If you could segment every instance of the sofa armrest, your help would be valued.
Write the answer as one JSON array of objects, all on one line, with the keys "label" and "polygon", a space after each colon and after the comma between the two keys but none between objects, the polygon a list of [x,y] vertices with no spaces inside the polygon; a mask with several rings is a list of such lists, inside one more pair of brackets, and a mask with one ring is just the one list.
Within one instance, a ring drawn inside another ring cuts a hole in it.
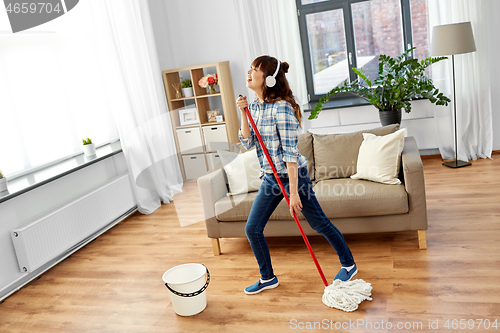
[{"label": "sofa armrest", "polygon": [[227,188],[222,169],[219,169],[201,177],[197,181],[200,193],[207,231],[208,238],[219,238],[220,236],[219,228],[215,216],[215,203],[219,200],[227,195]]},{"label": "sofa armrest", "polygon": [[411,220],[411,226],[413,230],[427,230],[427,222],[426,199],[425,190],[424,171],[422,162],[418,148],[414,137],[405,137],[404,147],[402,155],[402,167],[405,187],[409,200],[409,212],[412,217]]}]

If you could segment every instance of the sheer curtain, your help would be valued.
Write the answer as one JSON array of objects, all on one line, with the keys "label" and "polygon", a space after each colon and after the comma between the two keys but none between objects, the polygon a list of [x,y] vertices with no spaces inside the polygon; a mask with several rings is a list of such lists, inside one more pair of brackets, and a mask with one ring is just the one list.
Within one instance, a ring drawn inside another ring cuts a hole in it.
[{"label": "sheer curtain", "polygon": [[[108,60],[101,69],[106,72],[108,91],[113,102],[111,106],[119,133],[122,146],[128,165],[139,210],[143,214],[150,214],[161,205],[161,201],[167,203],[171,201],[174,194],[182,191],[183,180],[177,157],[170,118],[166,103],[160,68],[155,45],[148,4],[146,1],[129,0],[90,0],[95,25],[100,33],[96,36],[103,56]],[[118,77],[118,81],[108,79]]]},{"label": "sheer curtain", "polygon": [[[276,57],[283,62],[288,62],[290,66],[287,76],[290,86],[299,105],[307,104],[308,102],[305,74],[298,22],[297,17],[297,10],[295,0],[239,0],[234,2],[236,11],[238,18],[241,37],[243,44],[244,61],[249,67],[252,61],[257,57],[265,54]],[[248,96],[254,96],[252,91],[248,89]]]},{"label": "sheer curtain", "polygon": [[[477,51],[472,53],[455,55],[456,98],[457,108],[458,160],[467,160],[481,158],[491,158],[493,143],[492,112],[492,92],[489,72],[491,67],[498,66],[494,54],[490,54],[488,45],[498,38],[497,34],[500,29],[500,23],[496,17],[498,13],[493,10],[495,0],[429,0],[429,23],[431,27],[439,25],[470,21],[472,25]],[[444,159],[455,159],[453,106],[451,103],[447,108],[441,107],[435,109],[436,130],[440,152]],[[448,60],[434,64],[432,78],[436,85],[452,99],[453,94],[451,60],[451,55]]]},{"label": "sheer curtain", "polygon": [[11,180],[34,168],[41,167],[63,158],[82,152],[82,139],[90,137],[97,146],[118,139],[118,133],[110,111],[108,99],[98,70],[100,59],[95,52],[94,38],[95,32],[91,24],[91,16],[88,4],[83,0],[73,10],[54,20],[24,32],[12,33],[6,11],[0,9],[0,170]]}]

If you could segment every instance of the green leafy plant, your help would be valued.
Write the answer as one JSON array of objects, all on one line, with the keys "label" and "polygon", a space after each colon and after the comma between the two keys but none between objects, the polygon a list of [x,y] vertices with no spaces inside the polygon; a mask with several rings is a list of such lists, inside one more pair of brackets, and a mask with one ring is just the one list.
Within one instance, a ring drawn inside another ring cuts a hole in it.
[{"label": "green leafy plant", "polygon": [[381,55],[379,59],[379,66],[378,77],[372,81],[369,79],[361,68],[353,68],[354,72],[358,75],[357,79],[350,83],[346,80],[343,84],[334,88],[325,95],[316,105],[314,109],[310,114],[309,119],[315,119],[332,96],[342,93],[351,93],[367,101],[381,111],[393,111],[404,109],[408,114],[411,110],[410,100],[417,98],[427,98],[432,103],[439,105],[447,105],[451,100],[440,92],[434,85],[431,79],[425,76],[425,69],[429,66],[441,60],[447,59],[447,57],[430,57],[420,61],[417,59],[406,59],[408,55],[415,47],[404,52],[396,58],[385,55]]},{"label": "green leafy plant", "polygon": [[0,171],[0,178],[1,180],[4,176],[1,170]]},{"label": "green leafy plant", "polygon": [[187,88],[192,87],[192,81],[189,79],[185,79],[187,80],[183,80],[181,83],[182,88]]},{"label": "green leafy plant", "polygon": [[89,138],[85,139],[87,140],[83,139],[82,142],[83,140],[83,145],[87,145],[92,144],[92,140]]}]

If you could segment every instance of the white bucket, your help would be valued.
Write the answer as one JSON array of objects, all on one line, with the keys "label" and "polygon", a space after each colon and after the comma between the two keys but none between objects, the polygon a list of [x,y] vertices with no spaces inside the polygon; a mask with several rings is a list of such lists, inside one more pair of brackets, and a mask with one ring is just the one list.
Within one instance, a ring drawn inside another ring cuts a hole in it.
[{"label": "white bucket", "polygon": [[[169,291],[170,296],[175,312],[181,316],[189,316],[197,314],[203,311],[207,304],[205,291],[210,281],[210,275],[207,268],[203,265],[194,263],[188,263],[171,268],[164,273],[162,278]],[[205,274],[207,274],[206,282],[205,279]]]}]

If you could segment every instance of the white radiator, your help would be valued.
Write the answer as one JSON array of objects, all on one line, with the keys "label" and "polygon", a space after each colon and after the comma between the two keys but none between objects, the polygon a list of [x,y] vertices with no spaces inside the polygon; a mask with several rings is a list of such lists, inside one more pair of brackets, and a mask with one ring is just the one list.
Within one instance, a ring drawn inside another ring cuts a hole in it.
[{"label": "white radiator", "polygon": [[107,225],[135,206],[135,202],[127,174],[116,177],[106,184],[68,203],[30,221],[18,228],[10,230],[21,272],[31,272],[70,249]]}]

